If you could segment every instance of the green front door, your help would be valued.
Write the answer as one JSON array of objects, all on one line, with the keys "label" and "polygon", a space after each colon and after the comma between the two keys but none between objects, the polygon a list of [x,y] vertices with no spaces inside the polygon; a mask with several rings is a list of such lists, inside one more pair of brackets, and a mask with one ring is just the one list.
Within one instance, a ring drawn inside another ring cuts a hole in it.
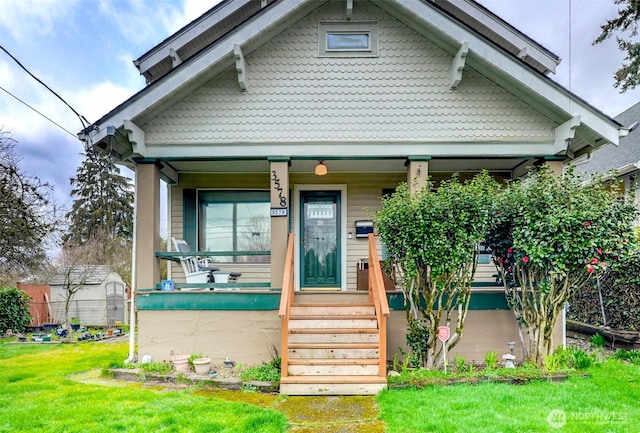
[{"label": "green front door", "polygon": [[301,196],[301,226],[300,240],[301,264],[300,275],[301,289],[308,289],[317,288],[321,289],[341,287],[340,274],[340,265],[341,261],[340,252],[340,191],[302,191]]}]

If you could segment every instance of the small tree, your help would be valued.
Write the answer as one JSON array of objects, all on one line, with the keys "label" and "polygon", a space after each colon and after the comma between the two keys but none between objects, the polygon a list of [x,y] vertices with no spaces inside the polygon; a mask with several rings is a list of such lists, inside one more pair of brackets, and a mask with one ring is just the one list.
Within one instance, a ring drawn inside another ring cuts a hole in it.
[{"label": "small tree", "polygon": [[63,289],[64,315],[63,323],[69,334],[72,335],[72,330],[69,315],[69,311],[73,300],[76,294],[85,287],[91,276],[93,271],[91,264],[95,263],[95,256],[101,252],[95,242],[87,242],[81,246],[65,245],[63,249],[57,257],[55,266],[56,272],[61,280],[61,284]]},{"label": "small tree", "polygon": [[471,295],[471,286],[477,263],[477,246],[486,232],[489,212],[489,201],[498,188],[497,184],[486,172],[463,184],[455,177],[442,183],[435,192],[431,192],[432,184],[415,193],[410,193],[406,184],[401,184],[393,195],[382,199],[382,208],[376,215],[376,228],[386,247],[387,253],[398,268],[403,280],[401,286],[403,290],[408,327],[407,341],[415,356],[428,368],[439,368],[444,362],[442,346],[437,344],[437,328],[441,325],[450,326],[455,319],[455,329],[447,343],[447,349],[453,348],[462,336]]},{"label": "small tree", "polygon": [[29,309],[29,298],[26,293],[14,287],[0,287],[0,336],[9,330],[16,332],[23,332],[29,324],[31,320],[31,315]]},{"label": "small tree", "polygon": [[43,182],[36,177],[29,175],[19,168],[20,159],[15,152],[16,142],[5,132],[0,127],[0,204],[0,271],[0,281],[8,282],[17,276],[37,269],[46,259],[43,243],[48,234],[52,231],[53,226],[48,220],[48,207],[52,191],[51,186]]},{"label": "small tree", "polygon": [[560,312],[573,293],[582,289],[589,279],[606,272],[607,264],[629,252],[633,237],[632,224],[636,214],[635,207],[602,179],[595,179],[586,186],[570,167],[563,176],[555,175],[548,167],[543,166],[526,178],[512,183],[497,197],[486,242],[491,249],[493,259],[506,292],[506,298],[520,325],[529,332],[528,357],[538,365],[543,365],[544,357],[553,351],[553,330]]}]

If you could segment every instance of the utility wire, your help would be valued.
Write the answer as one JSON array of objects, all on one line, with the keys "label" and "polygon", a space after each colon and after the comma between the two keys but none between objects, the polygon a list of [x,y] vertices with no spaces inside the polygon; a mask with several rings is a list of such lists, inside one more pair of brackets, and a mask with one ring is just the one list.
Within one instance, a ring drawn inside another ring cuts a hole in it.
[{"label": "utility wire", "polygon": [[53,90],[46,84],[32,73],[15,57],[0,44],[0,49],[6,53],[12,59],[28,74],[34,79],[42,85],[54,95],[61,101],[69,108],[70,108],[80,121],[84,129],[86,129],[89,123],[84,116],[81,115],[68,103],[57,93]]},{"label": "utility wire", "polygon": [[77,139],[77,136],[47,116],[16,96],[7,90],[0,86],[0,89],[15,99],[47,120],[73,137]]}]

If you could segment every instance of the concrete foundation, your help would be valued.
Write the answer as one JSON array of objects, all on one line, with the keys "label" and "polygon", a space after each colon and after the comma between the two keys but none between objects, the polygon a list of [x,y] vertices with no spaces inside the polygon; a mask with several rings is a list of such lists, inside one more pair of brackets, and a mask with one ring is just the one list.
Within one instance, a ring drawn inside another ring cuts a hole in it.
[{"label": "concrete foundation", "polygon": [[[241,364],[257,364],[272,359],[276,350],[279,357],[280,347],[280,318],[275,310],[230,311],[226,310],[158,310],[158,311],[138,311],[139,324],[138,337],[139,357],[149,354],[154,361],[170,360],[172,353],[199,354],[212,358],[214,363],[222,362],[227,358]],[[468,361],[482,362],[488,351],[497,351],[500,357],[508,351],[507,341],[516,341],[515,353],[518,362],[522,360],[523,354],[515,316],[508,310],[475,310],[469,312],[466,320],[464,333],[461,341],[448,356],[451,363],[456,355],[463,356]],[[390,361],[399,347],[406,351],[406,325],[405,312],[396,310],[391,313],[388,323],[387,357]],[[562,344],[562,324],[559,317],[554,336],[554,346]]]}]

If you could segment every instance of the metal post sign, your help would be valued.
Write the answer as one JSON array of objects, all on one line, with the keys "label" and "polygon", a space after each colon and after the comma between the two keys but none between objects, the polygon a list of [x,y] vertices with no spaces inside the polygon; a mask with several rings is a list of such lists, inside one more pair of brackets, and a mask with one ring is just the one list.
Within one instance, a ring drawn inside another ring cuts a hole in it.
[{"label": "metal post sign", "polygon": [[449,339],[450,335],[450,328],[446,326],[439,326],[438,329],[438,337],[443,343],[447,341]]},{"label": "metal post sign", "polygon": [[450,328],[447,326],[439,326],[438,329],[438,339],[442,342],[443,346],[444,364],[444,372],[446,375],[447,371],[448,361],[447,354],[447,350],[446,341],[449,339],[450,335]]}]

